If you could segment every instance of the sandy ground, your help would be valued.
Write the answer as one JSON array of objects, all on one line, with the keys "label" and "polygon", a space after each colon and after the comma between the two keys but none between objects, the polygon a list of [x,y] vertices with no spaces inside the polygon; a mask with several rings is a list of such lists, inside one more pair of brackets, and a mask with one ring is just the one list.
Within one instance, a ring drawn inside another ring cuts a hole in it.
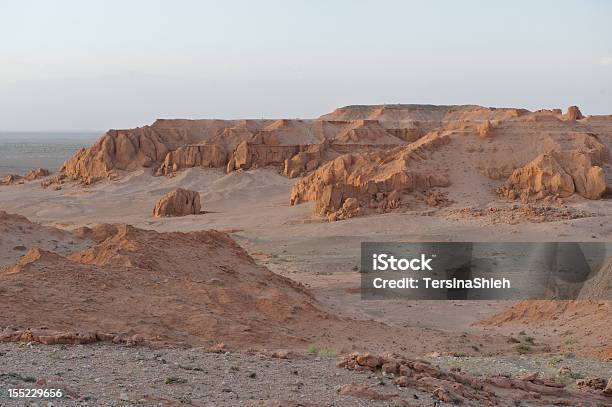
[{"label": "sandy ground", "polygon": [[[163,231],[188,231],[214,229],[227,232],[259,262],[277,273],[298,281],[311,288],[317,299],[337,314],[384,322],[395,326],[481,335],[516,335],[512,327],[503,330],[473,324],[500,311],[509,304],[497,301],[431,302],[385,301],[362,301],[359,294],[360,276],[358,272],[360,241],[612,241],[612,213],[609,200],[591,201],[576,198],[571,207],[596,215],[591,217],[540,223],[509,224],[492,222],[487,218],[452,218],[448,214],[455,210],[470,208],[506,207],[513,204],[500,202],[492,193],[466,196],[464,191],[455,192],[460,203],[441,209],[417,207],[407,211],[327,223],[311,216],[312,203],[291,207],[288,198],[294,181],[281,176],[271,169],[265,169],[227,174],[217,169],[191,169],[179,173],[174,177],[153,177],[145,171],[138,171],[113,182],[102,182],[89,187],[63,185],[61,190],[42,189],[37,182],[0,188],[0,210],[23,215],[34,221],[67,229],[104,223],[128,223],[141,228]],[[155,219],[151,214],[155,201],[176,186],[200,191],[204,213],[195,216]],[[17,246],[30,247],[36,245],[36,234],[1,240],[4,264],[16,260],[24,251],[12,249]],[[564,339],[555,332],[541,331],[537,327],[529,332],[539,345],[562,346]],[[343,380],[326,380],[336,372],[325,367],[333,362],[321,360],[303,362],[315,369],[329,388]],[[220,394],[218,405],[234,405],[230,393],[216,391],[227,379],[223,374],[205,394]],[[26,357],[32,350],[4,344],[5,350]],[[414,349],[407,349],[410,353],[424,355],[432,349],[427,343],[419,347],[417,339]],[[112,394],[96,395],[108,405],[119,397],[117,388]],[[597,371],[608,377],[612,377],[612,367],[606,363],[597,365]],[[104,367],[98,366],[93,374],[104,380],[112,380]],[[251,396],[263,398],[262,388],[255,386]],[[512,353],[512,344],[496,349],[500,353]],[[50,348],[36,352],[63,354],[63,350]],[[147,369],[153,369],[150,357],[141,379],[146,383]],[[587,359],[572,358],[568,364],[590,363]],[[178,399],[183,388],[177,385],[173,399]],[[105,347],[84,350],[96,354]],[[336,405],[359,405],[339,400]],[[57,239],[61,247],[72,243]],[[281,391],[277,388],[268,392],[273,396]],[[287,376],[292,382],[296,380],[290,371]],[[476,361],[470,369],[483,366]],[[23,364],[21,372],[30,374]],[[206,355],[204,364],[211,363]],[[274,364],[273,369],[285,369]]]},{"label": "sandy ground", "polygon": [[[463,327],[469,330],[471,324],[502,309],[504,304],[490,302],[440,303],[405,304],[390,301],[380,304],[375,301],[361,301],[358,289],[360,280],[355,268],[359,263],[360,242],[368,241],[612,241],[612,213],[609,201],[590,201],[578,198],[571,207],[601,216],[542,223],[501,224],[488,222],[486,218],[448,219],[447,213],[464,207],[479,208],[510,206],[500,202],[494,193],[466,196],[463,188],[456,188],[453,193],[461,196],[461,203],[439,210],[419,207],[402,213],[390,213],[327,223],[311,215],[312,203],[290,206],[288,200],[294,180],[280,176],[272,168],[226,174],[222,170],[193,168],[179,173],[174,177],[153,177],[145,171],[134,172],[114,182],[101,182],[90,187],[65,185],[58,191],[41,189],[38,182],[0,188],[0,209],[26,216],[33,221],[68,229],[100,223],[128,223],[138,227],[160,231],[187,231],[213,229],[228,232],[260,263],[315,290],[317,297],[340,313],[360,314],[389,322],[444,327],[453,330]],[[204,214],[179,218],[153,218],[151,214],[155,201],[176,186],[195,190],[201,193]]]}]

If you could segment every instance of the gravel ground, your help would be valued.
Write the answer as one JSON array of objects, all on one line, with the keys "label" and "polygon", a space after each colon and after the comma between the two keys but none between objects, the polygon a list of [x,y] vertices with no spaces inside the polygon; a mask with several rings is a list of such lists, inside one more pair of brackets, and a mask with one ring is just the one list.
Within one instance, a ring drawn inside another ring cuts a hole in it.
[{"label": "gravel ground", "polygon": [[[382,386],[379,378],[371,374],[357,373],[335,367],[335,359],[308,355],[287,359],[278,359],[265,356],[234,353],[224,354],[208,353],[200,349],[162,349],[134,348],[103,344],[66,346],[30,346],[22,344],[2,343],[0,347],[0,406],[130,406],[177,406],[181,405],[210,406],[244,406],[258,405],[259,400],[289,400],[335,406],[390,406],[389,401],[369,401],[338,395],[336,390],[340,385],[350,383],[368,383],[380,393],[396,393],[416,406],[433,406],[434,402],[429,394],[409,389],[399,389],[388,381]],[[8,388],[59,388],[71,393],[78,399],[39,399],[33,400],[9,399]],[[47,384],[41,384],[41,379],[45,379]]]},{"label": "gravel ground", "polygon": [[[104,344],[63,346],[48,346],[8,343],[0,343],[0,406],[37,406],[41,407],[86,406],[256,406],[266,400],[291,400],[306,404],[313,403],[329,406],[392,406],[397,404],[391,401],[372,401],[337,395],[338,386],[350,383],[366,383],[381,394],[396,394],[412,406],[435,406],[435,401],[429,394],[411,389],[401,389],[391,384],[391,379],[382,379],[373,374],[355,372],[337,368],[333,356],[298,355],[289,359],[279,359],[259,354],[232,353],[218,354],[199,349],[129,347]],[[590,359],[567,356],[530,355],[525,356],[471,357],[438,357],[429,359],[432,363],[448,369],[457,368],[473,374],[498,373],[517,375],[527,372],[540,371],[545,376],[554,376],[561,366],[568,366],[577,377],[597,376],[604,378],[612,377],[612,364]],[[58,399],[17,399],[8,397],[8,388],[60,388],[71,397]]]},{"label": "gravel ground", "polygon": [[539,372],[544,376],[554,376],[558,374],[560,368],[564,366],[570,368],[575,378],[591,377],[612,378],[612,363],[598,360],[567,355],[524,355],[518,356],[513,355],[509,356],[483,357],[448,357],[444,356],[427,359],[432,363],[446,369],[458,367],[475,375],[490,373],[501,373],[515,376],[533,372]]}]

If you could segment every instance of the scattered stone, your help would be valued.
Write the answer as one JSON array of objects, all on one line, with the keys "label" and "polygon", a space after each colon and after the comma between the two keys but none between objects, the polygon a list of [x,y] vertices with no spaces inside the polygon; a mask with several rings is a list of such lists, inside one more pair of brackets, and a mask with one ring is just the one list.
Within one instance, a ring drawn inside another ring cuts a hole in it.
[{"label": "scattered stone", "polygon": [[356,397],[357,398],[369,400],[388,400],[393,398],[397,396],[397,394],[382,394],[368,387],[368,385],[364,383],[359,384],[355,383],[351,383],[340,386],[337,390],[339,395]]},{"label": "scattered stone", "polygon": [[605,379],[600,378],[596,377],[591,377],[582,379],[576,381],[576,386],[579,388],[589,388],[595,390],[605,390],[606,388],[606,383]]}]

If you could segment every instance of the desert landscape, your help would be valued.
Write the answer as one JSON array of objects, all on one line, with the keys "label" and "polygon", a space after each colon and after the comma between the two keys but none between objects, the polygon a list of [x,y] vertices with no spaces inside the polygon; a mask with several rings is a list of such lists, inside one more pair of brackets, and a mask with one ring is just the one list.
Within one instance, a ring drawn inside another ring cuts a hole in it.
[{"label": "desert landscape", "polygon": [[[65,398],[50,400],[51,405],[336,406],[535,405],[612,406],[612,258],[609,253],[604,273],[598,277],[598,297],[586,290],[574,301],[365,301],[360,297],[360,242],[608,242],[612,240],[612,116],[584,116],[578,107],[535,111],[467,105],[356,105],[343,107],[315,119],[201,120],[161,119],[140,128],[107,131],[91,147],[82,149],[57,169],[34,169],[28,174],[8,174],[0,183],[0,388],[48,387],[64,389]],[[0,393],[0,406],[16,403]]]}]

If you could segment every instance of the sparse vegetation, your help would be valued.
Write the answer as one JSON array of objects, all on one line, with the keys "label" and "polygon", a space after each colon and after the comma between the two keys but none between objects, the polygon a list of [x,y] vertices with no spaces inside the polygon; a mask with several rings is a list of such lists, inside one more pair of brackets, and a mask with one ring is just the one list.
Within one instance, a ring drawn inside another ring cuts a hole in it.
[{"label": "sparse vegetation", "polygon": [[325,347],[320,349],[318,355],[322,357],[329,358],[333,358],[337,356],[337,351],[334,349]]},{"label": "sparse vegetation", "polygon": [[573,338],[569,337],[571,338],[566,339],[564,343],[567,345],[571,345],[569,346],[576,344],[578,342],[577,339]]},{"label": "sparse vegetation", "polygon": [[334,348],[326,347],[319,347],[313,344],[310,344],[307,349],[307,353],[325,358],[333,358],[337,356],[337,352]]},{"label": "sparse vegetation", "polygon": [[531,350],[531,346],[527,343],[523,342],[522,342],[515,344],[513,347],[513,349],[522,354],[527,353]]},{"label": "sparse vegetation", "polygon": [[4,374],[0,374],[0,378],[4,378],[8,379],[19,380],[23,382],[29,383],[33,383],[37,381],[38,380],[34,377],[30,376],[24,376],[18,373],[8,373]]}]

